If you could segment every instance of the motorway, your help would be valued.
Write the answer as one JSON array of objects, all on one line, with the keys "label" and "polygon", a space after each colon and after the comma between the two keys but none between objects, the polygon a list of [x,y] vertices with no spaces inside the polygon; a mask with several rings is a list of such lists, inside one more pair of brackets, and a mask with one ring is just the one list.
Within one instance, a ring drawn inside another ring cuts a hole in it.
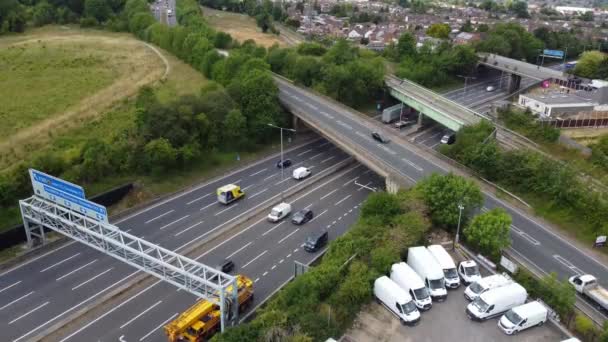
[{"label": "motorway", "polygon": [[[156,20],[160,21],[162,23],[172,27],[177,25],[176,14],[176,7],[175,0],[157,0],[150,4],[150,8]],[[170,15],[169,10],[171,10],[171,14]]]},{"label": "motorway", "polygon": [[[324,140],[318,140],[287,152],[286,157],[291,159],[295,165],[285,171],[285,179],[281,181],[281,171],[275,167],[277,156],[261,161],[218,179],[179,194],[115,223],[123,230],[169,249],[178,251],[216,231],[266,200],[278,196],[281,191],[297,186],[298,182],[290,177],[290,171],[301,164],[313,169],[312,182],[322,172],[337,164],[346,162],[348,156]],[[32,260],[0,275],[0,326],[2,339],[24,341],[113,288],[136,275],[133,268],[78,243],[70,243],[59,249]],[[217,204],[215,189],[227,183],[238,183],[247,194],[244,199],[229,206]]]},{"label": "motorway", "polygon": [[[397,139],[388,144],[379,144],[370,137],[370,132],[375,131],[390,132],[381,125],[371,120],[363,120],[361,116],[310,92],[295,86],[290,83],[277,79],[280,91],[280,99],[287,107],[305,113],[308,118],[323,126],[327,132],[333,132],[341,137],[341,142],[364,150],[392,166],[394,172],[412,181],[417,181],[434,172],[443,173],[450,172],[450,167],[403,140]],[[555,272],[562,278],[581,273],[589,273],[595,275],[603,285],[608,285],[608,267],[555,232],[553,228],[541,224],[533,217],[499,199],[491,193],[485,191],[482,211],[502,206],[512,217],[512,248],[519,256],[545,272]],[[360,155],[361,160],[365,160],[365,155]],[[455,202],[453,210],[458,210]]]}]

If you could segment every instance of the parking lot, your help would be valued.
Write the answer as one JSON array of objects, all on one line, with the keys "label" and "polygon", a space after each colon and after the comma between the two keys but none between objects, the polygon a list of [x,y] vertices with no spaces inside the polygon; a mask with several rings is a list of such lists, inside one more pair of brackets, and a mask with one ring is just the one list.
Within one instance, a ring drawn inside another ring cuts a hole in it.
[{"label": "parking lot", "polygon": [[[439,303],[435,302],[429,311],[421,312],[421,321],[413,327],[401,325],[398,319],[380,304],[374,302],[365,307],[360,313],[352,327],[346,334],[347,341],[362,342],[382,341],[389,342],[453,341],[460,342],[499,342],[503,341],[532,342],[554,342],[563,340],[567,338],[558,328],[548,321],[542,327],[533,327],[523,331],[514,336],[507,335],[500,330],[497,325],[499,317],[482,322],[476,322],[469,319],[465,312],[466,307],[470,302],[464,298],[465,285],[461,285],[458,289],[448,291],[447,300]],[[455,262],[460,262],[455,254],[451,254]]]}]

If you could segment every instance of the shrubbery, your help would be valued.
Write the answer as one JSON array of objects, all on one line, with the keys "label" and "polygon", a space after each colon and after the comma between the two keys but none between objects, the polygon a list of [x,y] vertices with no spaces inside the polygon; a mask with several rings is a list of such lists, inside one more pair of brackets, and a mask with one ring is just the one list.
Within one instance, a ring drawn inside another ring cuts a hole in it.
[{"label": "shrubbery", "polygon": [[[258,310],[256,317],[252,322],[240,325],[214,337],[213,341],[266,341],[270,340],[291,341],[317,341],[341,335],[350,325],[362,307],[372,299],[372,285],[374,280],[381,275],[386,273],[392,263],[399,261],[401,255],[405,255],[408,247],[422,242],[425,234],[430,226],[425,216],[425,207],[419,193],[414,190],[393,195],[385,193],[373,193],[363,205],[360,219],[348,232],[329,244],[328,250],[319,264],[287,285],[262,308]],[[357,255],[350,263],[344,264],[352,255]],[[388,213],[383,212],[383,208],[390,208]]]},{"label": "shrubbery", "polygon": [[547,124],[546,126],[536,121],[529,110],[524,111],[512,110],[499,111],[500,119],[505,123],[507,127],[520,133],[533,140],[544,142],[552,143],[557,141],[560,135],[560,130]]},{"label": "shrubbery", "polygon": [[558,281],[556,273],[552,273],[540,279],[533,276],[529,271],[520,268],[514,276],[514,280],[527,289],[529,297],[534,298],[540,298],[552,308],[556,311],[562,321],[569,322],[574,316],[574,305],[576,300],[575,289],[567,280]]}]

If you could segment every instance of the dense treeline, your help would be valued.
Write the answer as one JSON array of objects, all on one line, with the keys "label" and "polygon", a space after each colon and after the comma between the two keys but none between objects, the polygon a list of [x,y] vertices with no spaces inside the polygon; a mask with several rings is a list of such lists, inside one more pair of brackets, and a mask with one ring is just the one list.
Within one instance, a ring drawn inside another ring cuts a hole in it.
[{"label": "dense treeline", "polygon": [[[200,10],[195,0],[178,0],[177,16],[182,26],[170,28],[155,21],[145,0],[127,0],[120,15],[114,18],[114,24],[127,29],[138,36],[171,52],[214,81],[203,88],[199,95],[180,97],[165,105],[156,99],[153,89],[144,87],[136,99],[136,118],[134,127],[115,134],[107,140],[92,140],[83,145],[77,157],[67,160],[57,154],[46,153],[28,164],[20,163],[0,174],[0,207],[10,207],[16,204],[17,199],[31,193],[27,169],[31,167],[78,182],[91,182],[98,181],[109,175],[140,173],[158,173],[185,166],[192,161],[202,158],[212,159],[214,151],[224,151],[253,149],[259,144],[267,142],[273,136],[267,124],[285,125],[285,115],[278,104],[276,87],[269,72],[270,66],[264,61],[266,49],[255,45],[251,40],[240,45],[224,33],[215,31],[208,27],[200,15]],[[225,58],[218,54],[215,48],[232,48],[229,57]]]},{"label": "dense treeline", "polygon": [[514,109],[510,109],[508,110],[499,110],[499,118],[504,122],[507,127],[516,131],[533,140],[541,142],[552,143],[557,141],[560,135],[560,130],[547,124],[543,124],[542,121],[536,120],[529,109],[522,111]]},{"label": "dense treeline", "polygon": [[346,40],[340,39],[327,49],[316,43],[302,43],[295,49],[284,49],[274,46],[268,51],[267,62],[271,65],[271,70],[292,79],[296,82],[305,86],[313,88],[320,92],[328,95],[339,101],[352,106],[360,106],[368,103],[377,97],[383,86],[383,80],[385,72],[382,58],[371,51],[360,49],[349,44]]},{"label": "dense treeline", "polygon": [[520,60],[525,59],[534,64],[537,57],[543,48],[543,42],[532,34],[526,31],[526,29],[517,23],[496,24],[488,33],[488,37],[477,44],[477,49],[480,51],[495,53],[504,56]]},{"label": "dense treeline", "polygon": [[[345,234],[330,243],[327,253],[322,258],[322,262],[288,284],[262,308],[257,311],[256,318],[251,322],[240,325],[214,337],[212,341],[239,341],[321,341],[333,336],[340,336],[351,324],[363,305],[371,301],[373,281],[380,276],[388,273],[392,264],[405,258],[408,247],[423,243],[426,233],[430,227],[426,214],[426,208],[420,194],[415,190],[393,195],[381,192],[370,195],[362,207],[360,220]],[[356,256],[348,263],[344,264],[351,256]]]},{"label": "dense treeline", "polygon": [[514,150],[504,151],[500,149],[496,141],[490,137],[494,127],[489,123],[484,121],[475,126],[466,126],[457,133],[456,143],[442,148],[442,152],[477,171],[484,177],[501,185],[512,191],[542,202],[544,207],[559,210],[562,215],[571,222],[576,222],[580,225],[577,232],[591,236],[608,233],[608,200],[603,193],[591,190],[580,180],[576,171],[566,164],[548,158],[529,150]]}]

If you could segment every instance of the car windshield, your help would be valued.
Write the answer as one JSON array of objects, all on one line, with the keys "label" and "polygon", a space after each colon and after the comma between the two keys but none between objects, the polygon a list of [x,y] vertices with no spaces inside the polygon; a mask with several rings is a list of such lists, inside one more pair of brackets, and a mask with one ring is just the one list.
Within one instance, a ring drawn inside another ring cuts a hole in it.
[{"label": "car windshield", "polygon": [[451,279],[458,278],[458,274],[455,268],[452,268],[448,269],[443,269],[445,278]]},{"label": "car windshield", "polygon": [[445,288],[444,281],[444,279],[442,278],[440,279],[431,280],[429,281],[430,285],[430,288],[434,290],[439,289]]},{"label": "car windshield", "polygon": [[479,297],[473,301],[473,305],[477,307],[478,308],[480,312],[485,312],[488,308],[490,306]]},{"label": "car windshield", "polygon": [[478,294],[482,292],[483,291],[483,287],[477,282],[473,282],[470,286],[471,291],[476,294]]},{"label": "car windshield", "polygon": [[294,215],[294,219],[302,219],[304,217],[304,213],[300,212],[299,212]]},{"label": "car windshield", "polygon": [[409,314],[417,310],[415,305],[412,300],[402,305],[402,312],[405,314]]},{"label": "car windshield", "polygon": [[424,287],[417,289],[413,290],[415,297],[418,300],[423,300],[428,298],[429,297],[429,293],[427,288],[425,287]]},{"label": "car windshield", "polygon": [[464,267],[464,271],[467,276],[469,276],[480,275],[479,270],[477,265],[472,266]]},{"label": "car windshield", "polygon": [[314,246],[315,244],[315,239],[312,237],[308,237],[306,241],[306,244],[310,246]]},{"label": "car windshield", "polygon": [[507,319],[515,325],[519,324],[519,322],[523,319],[512,310],[509,310],[505,315]]}]

